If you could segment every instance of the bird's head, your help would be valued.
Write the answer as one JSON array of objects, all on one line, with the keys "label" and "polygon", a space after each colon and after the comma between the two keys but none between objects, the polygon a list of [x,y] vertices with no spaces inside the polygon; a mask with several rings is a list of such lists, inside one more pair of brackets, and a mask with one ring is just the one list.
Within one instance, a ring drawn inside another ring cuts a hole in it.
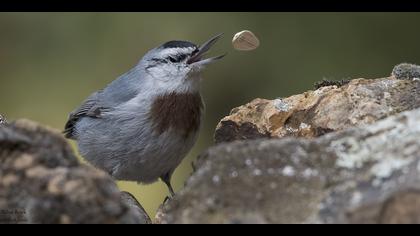
[{"label": "bird's head", "polygon": [[198,46],[190,42],[184,41],[169,41],[149,51],[142,59],[139,64],[139,65],[153,82],[158,87],[183,92],[189,92],[189,90],[198,88],[201,77],[200,75],[202,70],[208,65],[224,57],[225,55],[215,57],[205,58],[203,57],[223,34],[218,35],[213,37],[202,45]]}]

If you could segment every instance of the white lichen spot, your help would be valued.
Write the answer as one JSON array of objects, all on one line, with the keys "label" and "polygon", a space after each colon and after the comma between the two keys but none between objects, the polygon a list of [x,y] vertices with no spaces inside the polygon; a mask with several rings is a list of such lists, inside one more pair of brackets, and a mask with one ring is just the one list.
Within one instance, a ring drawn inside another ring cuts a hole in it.
[{"label": "white lichen spot", "polygon": [[232,171],[230,175],[233,179],[234,178],[238,177],[238,172],[236,171]]},{"label": "white lichen spot", "polygon": [[220,183],[220,176],[216,175],[215,174],[212,178],[213,183],[217,184]]},{"label": "white lichen spot", "polygon": [[413,78],[413,81],[420,81],[420,78]]},{"label": "white lichen spot", "polygon": [[[368,150],[360,148],[358,141],[353,138],[349,138],[345,140],[341,140],[333,141],[330,146],[329,149],[337,153],[338,157],[336,164],[339,167],[350,169],[359,168],[367,161],[369,160]],[[367,153],[361,153],[365,151]]]},{"label": "white lichen spot", "polygon": [[251,159],[247,159],[246,158],[245,163],[247,166],[251,166],[252,164],[252,160]]},{"label": "white lichen spot", "polygon": [[253,175],[256,176],[260,176],[262,173],[263,172],[259,169],[255,169],[253,172]]},{"label": "white lichen spot", "polygon": [[380,82],[380,85],[382,85],[386,88],[388,88],[386,89],[390,88],[394,87],[394,85],[399,82],[396,80],[384,80]]},{"label": "white lichen spot", "polygon": [[305,169],[302,173],[303,177],[308,179],[309,178],[313,177],[318,175],[320,173],[317,170],[309,168]]},{"label": "white lichen spot", "polygon": [[[368,176],[371,177],[373,186],[383,186],[383,179],[390,178],[395,171],[401,171],[413,161],[413,157],[418,149],[417,147],[406,146],[400,154],[402,156],[396,156],[391,154],[384,155],[383,150],[387,149],[392,151],[394,146],[399,143],[401,138],[405,135],[411,135],[417,131],[418,125],[410,124],[411,120],[409,119],[406,121],[412,129],[406,129],[407,124],[397,123],[395,119],[389,119],[379,122],[375,125],[367,126],[365,130],[366,134],[373,134],[362,140],[357,140],[359,138],[347,137],[333,141],[328,148],[328,151],[334,152],[337,155],[336,166],[352,170],[364,167],[368,167]],[[386,131],[386,135],[382,134]]]},{"label": "white lichen spot", "polygon": [[295,171],[293,167],[291,166],[285,166],[282,171],[282,173],[285,177],[286,176],[290,177],[295,175]]},{"label": "white lichen spot", "polygon": [[382,179],[390,177],[394,170],[398,170],[407,165],[412,161],[409,159],[393,158],[395,159],[390,159],[382,161],[380,161],[374,165],[371,169],[371,173],[377,178],[382,178]]},{"label": "white lichen spot", "polygon": [[280,111],[282,112],[286,112],[289,111],[290,107],[288,103],[285,102],[281,99],[275,99],[273,102],[274,106]]},{"label": "white lichen spot", "polygon": [[310,129],[311,127],[311,126],[305,123],[301,123],[299,127],[299,129]]}]

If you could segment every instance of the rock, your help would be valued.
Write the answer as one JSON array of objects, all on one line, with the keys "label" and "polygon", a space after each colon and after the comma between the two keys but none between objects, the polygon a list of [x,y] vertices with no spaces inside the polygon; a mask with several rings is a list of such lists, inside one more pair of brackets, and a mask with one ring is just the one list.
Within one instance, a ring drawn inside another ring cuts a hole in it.
[{"label": "rock", "polygon": [[134,207],[128,200],[127,196],[121,194],[113,180],[107,174],[92,167],[79,164],[69,145],[59,132],[27,120],[19,120],[14,122],[0,126],[0,223],[146,223],[151,222],[141,207]]},{"label": "rock", "polygon": [[397,65],[393,68],[391,75],[398,79],[420,79],[420,66],[418,65],[406,63],[402,63]]},{"label": "rock", "polygon": [[4,124],[5,122],[6,124],[6,119],[0,114],[0,125]]},{"label": "rock", "polygon": [[[188,180],[184,189],[163,207],[158,217],[159,223],[420,223],[420,143],[420,108],[389,117],[372,124],[367,124],[309,139],[290,137],[279,139],[268,139],[246,140],[220,144],[207,150],[195,163],[196,170]],[[336,97],[336,100],[353,101],[351,107],[356,106],[363,110],[357,114],[371,114],[373,120],[395,112],[416,106],[414,102],[409,102],[407,98],[416,99],[404,91],[408,88],[417,89],[417,84],[406,81],[391,80],[387,78],[373,81],[361,80],[352,81],[344,91],[353,91],[353,96],[333,87],[328,87],[321,91],[308,93],[308,97],[317,98],[316,93]],[[258,103],[265,112],[263,117],[252,117],[260,121],[269,117],[268,113],[274,110],[272,101],[264,100],[256,100],[253,104],[240,108],[244,113],[238,111],[233,113],[237,116],[253,111],[247,106],[256,107]],[[279,106],[286,113],[295,106],[291,101],[299,102],[298,98],[285,100],[290,107],[286,109],[283,102]],[[332,129],[343,128],[337,120],[323,123]],[[344,102],[338,102],[334,107],[343,113],[347,110],[342,108]],[[349,117],[343,117],[343,121],[358,117],[348,111]],[[387,86],[389,95],[383,95],[384,89],[374,89]],[[318,98],[316,103],[333,104],[325,100]],[[314,110],[318,109],[311,98],[309,106]],[[361,123],[372,123],[367,119],[355,119]],[[378,100],[371,101],[366,98],[378,95]],[[305,111],[314,115],[313,120],[319,120],[318,114]],[[305,100],[304,95],[298,95],[302,100],[301,108]],[[391,112],[384,109],[391,107],[395,110]],[[354,103],[356,98],[363,106]],[[327,110],[317,111],[327,115]],[[379,110],[374,111],[372,105]],[[247,119],[252,115],[244,115]],[[277,122],[282,123],[280,117]]]},{"label": "rock", "polygon": [[[221,120],[216,129],[215,138],[216,143],[238,140],[253,139],[266,137],[275,138],[290,136],[311,138],[320,136],[330,132],[342,130],[356,125],[371,124],[376,121],[400,112],[420,107],[420,81],[415,79],[411,80],[400,80],[393,77],[374,79],[356,79],[349,81],[341,81],[339,85],[325,86],[331,83],[323,83],[319,85],[319,89],[288,97],[271,100],[257,98],[245,105],[233,109],[230,114]],[[404,71],[411,71],[409,76],[416,74],[411,70]]]},{"label": "rock", "polygon": [[141,220],[137,223],[146,224],[152,224],[152,222],[145,210],[133,195],[130,193],[123,191],[121,194],[122,201],[126,203],[131,208],[129,209],[133,211],[132,215],[133,214],[137,215],[133,218]]}]

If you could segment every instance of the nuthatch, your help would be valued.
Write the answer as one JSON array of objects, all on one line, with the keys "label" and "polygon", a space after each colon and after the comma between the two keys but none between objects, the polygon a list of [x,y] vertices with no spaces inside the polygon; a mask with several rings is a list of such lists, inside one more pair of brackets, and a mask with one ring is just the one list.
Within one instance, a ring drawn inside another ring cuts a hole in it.
[{"label": "nuthatch", "polygon": [[103,89],[93,93],[77,109],[70,113],[64,132],[67,138],[77,140],[79,152],[88,162],[105,171],[118,180],[136,181],[142,183],[152,183],[160,178],[167,186],[173,197],[174,192],[170,182],[173,172],[193,146],[197,139],[204,109],[204,105],[200,93],[201,72],[208,65],[222,58],[225,55],[204,59],[203,56],[221,36],[221,34],[214,37],[199,47],[188,41],[169,41],[160,46],[149,51],[139,62],[135,67],[109,84]]}]

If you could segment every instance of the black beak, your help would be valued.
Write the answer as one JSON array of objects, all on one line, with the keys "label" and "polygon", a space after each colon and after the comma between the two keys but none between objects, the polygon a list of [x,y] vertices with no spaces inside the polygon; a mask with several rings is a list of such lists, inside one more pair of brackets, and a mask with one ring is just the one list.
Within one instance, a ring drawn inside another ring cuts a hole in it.
[{"label": "black beak", "polygon": [[202,60],[202,56],[207,52],[208,52],[213,45],[220,39],[223,34],[223,33],[220,34],[215,36],[210,39],[202,45],[199,47],[198,51],[194,54],[188,59],[187,64],[190,64],[198,62],[207,62],[204,64],[207,64],[213,61],[223,58],[226,55],[223,55]]}]

